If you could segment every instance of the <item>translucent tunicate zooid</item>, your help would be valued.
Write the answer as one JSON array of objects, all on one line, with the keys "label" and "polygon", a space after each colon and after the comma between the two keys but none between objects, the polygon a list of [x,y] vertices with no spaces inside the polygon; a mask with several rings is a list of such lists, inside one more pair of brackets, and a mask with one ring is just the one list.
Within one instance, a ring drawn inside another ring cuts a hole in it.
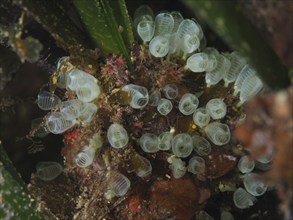
[{"label": "translucent tunicate zooid", "polygon": [[131,156],[131,161],[134,171],[136,174],[138,176],[142,178],[148,177],[152,172],[152,166],[149,160],[146,158],[138,154],[135,154],[132,158]]},{"label": "translucent tunicate zooid", "polygon": [[88,82],[77,88],[76,88],[75,92],[76,91],[77,98],[83,102],[90,102],[97,98],[100,94],[100,87],[97,83],[92,81],[88,81]]},{"label": "translucent tunicate zooid", "polygon": [[187,169],[185,165],[185,161],[184,163],[180,158],[173,158],[171,161],[171,165],[169,165],[170,170],[171,169],[173,177],[176,179],[178,179],[184,176],[186,172]]},{"label": "translucent tunicate zooid", "polygon": [[131,99],[130,103],[129,103],[132,108],[136,109],[140,109],[144,107],[148,104],[149,100],[149,95],[147,90],[145,87],[133,84],[129,84],[125,86],[120,90],[127,92],[130,95]]},{"label": "translucent tunicate zooid", "polygon": [[228,143],[230,140],[231,135],[230,132],[228,125],[220,123],[221,122],[213,122],[209,124],[204,128],[204,129],[207,136],[210,140],[212,142],[216,145],[221,146]]},{"label": "translucent tunicate zooid", "polygon": [[233,194],[233,201],[235,206],[240,209],[245,209],[251,207],[249,206],[253,206],[257,199],[253,196],[247,192],[247,191],[240,187],[238,189],[237,188]]},{"label": "translucent tunicate zooid", "polygon": [[196,134],[192,136],[193,144],[194,149],[196,153],[200,156],[204,156],[208,155],[211,151],[211,145],[205,138],[200,136]]},{"label": "translucent tunicate zooid", "polygon": [[215,69],[217,62],[215,58],[215,56],[210,56],[207,54],[203,52],[199,53],[196,53],[192,55],[187,59],[186,64],[186,68],[190,69],[192,72],[198,72],[211,71],[214,69]]},{"label": "translucent tunicate zooid", "polygon": [[144,45],[145,44],[151,40],[153,38],[154,34],[154,27],[155,29],[154,22],[152,21],[147,20],[143,20],[139,22],[137,28],[137,32],[140,37],[143,41]]},{"label": "translucent tunicate zooid", "polygon": [[154,89],[149,95],[149,100],[148,104],[151,106],[157,106],[161,98],[161,94],[159,90],[158,89]]},{"label": "translucent tunicate zooid", "polygon": [[207,104],[206,105],[206,109],[207,111],[214,120],[223,118],[226,115],[227,107],[223,100],[222,100],[218,98],[214,98],[214,99],[209,100]]},{"label": "translucent tunicate zooid", "polygon": [[45,110],[50,110],[57,106],[60,102],[61,104],[61,99],[57,96],[54,94],[47,91],[41,91],[38,95],[37,99],[37,103],[40,109]]},{"label": "translucent tunicate zooid", "polygon": [[180,133],[182,134],[178,134],[173,138],[172,143],[172,151],[175,156],[184,158],[189,156],[193,150],[193,143],[192,139],[190,135],[186,133]]},{"label": "translucent tunicate zooid", "polygon": [[162,115],[166,115],[170,113],[173,107],[172,102],[170,100],[163,98],[161,98],[159,102],[157,107],[157,111]]},{"label": "translucent tunicate zooid", "polygon": [[205,170],[205,161],[202,157],[196,156],[192,156],[194,157],[190,158],[188,165],[188,171],[194,174],[200,174],[204,172]]},{"label": "translucent tunicate zooid", "polygon": [[76,155],[75,161],[76,165],[82,168],[84,168],[90,166],[92,163],[95,155],[96,149],[90,146],[86,146],[83,150]]},{"label": "translucent tunicate zooid", "polygon": [[98,109],[96,105],[92,103],[84,103],[81,109],[80,110],[79,116],[79,120],[85,123],[87,123],[91,122],[95,115]]},{"label": "translucent tunicate zooid", "polygon": [[163,88],[163,92],[166,98],[169,99],[175,99],[178,95],[178,87],[174,84],[166,84]]},{"label": "translucent tunicate zooid", "polygon": [[81,111],[84,105],[85,104],[81,101],[77,99],[74,99],[70,100],[63,102],[59,104],[60,111],[65,119],[68,120],[73,120],[79,117]]},{"label": "translucent tunicate zooid", "polygon": [[246,156],[242,156],[238,162],[238,165],[237,166],[240,172],[243,173],[247,173],[251,172],[254,168],[255,167],[255,163],[254,160],[250,159],[249,156],[245,155]]},{"label": "translucent tunicate zooid", "polygon": [[165,151],[170,149],[172,145],[173,134],[169,132],[164,132],[160,134],[158,138],[159,138],[159,143],[158,147],[160,151],[161,150]]},{"label": "translucent tunicate zooid", "polygon": [[199,102],[198,98],[194,95],[190,93],[187,93],[183,95],[180,100],[179,103],[178,107],[180,112],[185,115],[190,115],[194,113],[199,104]]},{"label": "translucent tunicate zooid", "polygon": [[256,71],[250,64],[246,64],[241,70],[234,84],[234,91],[233,95],[236,96],[240,91],[244,81],[247,77],[254,75],[256,75]]},{"label": "translucent tunicate zooid", "polygon": [[129,189],[131,185],[131,183],[129,179],[124,175],[120,173],[117,171],[109,171],[106,175],[107,189],[104,195],[104,196],[107,200],[111,200],[114,196],[120,197],[126,194]]},{"label": "translucent tunicate zooid", "polygon": [[244,186],[247,192],[254,196],[260,196],[264,194],[266,192],[267,188],[267,184],[262,180],[260,175],[253,173],[249,173],[245,174],[243,181]]},{"label": "translucent tunicate zooid", "polygon": [[52,112],[47,116],[46,121],[46,125],[48,129],[51,133],[58,134],[62,133],[74,126],[76,123],[76,121],[74,120],[66,120],[62,114],[63,113],[57,112]]},{"label": "translucent tunicate zooid", "polygon": [[139,142],[140,145],[144,152],[151,153],[153,153],[159,151],[159,141],[158,137],[154,134],[150,133],[146,133],[140,137]]},{"label": "translucent tunicate zooid", "polygon": [[202,128],[203,127],[204,127],[209,124],[210,120],[210,115],[207,111],[205,107],[201,107],[201,108],[196,109],[193,115],[193,120],[196,125]]},{"label": "translucent tunicate zooid", "polygon": [[134,27],[136,28],[139,22],[144,21],[153,21],[154,19],[154,14],[151,8],[147,5],[141,5],[140,7],[135,10],[134,17]]},{"label": "translucent tunicate zooid", "polygon": [[154,36],[161,36],[170,37],[168,36],[172,33],[174,26],[174,20],[172,16],[169,12],[161,12],[163,13],[159,13],[155,18],[155,31]]},{"label": "translucent tunicate zooid", "polygon": [[149,48],[149,50],[151,54],[155,57],[159,58],[163,57],[167,55],[169,51],[169,39],[167,37],[161,36],[160,35],[155,37],[150,41]]},{"label": "translucent tunicate zooid", "polygon": [[46,161],[44,162],[39,162],[36,167],[37,175],[38,177],[44,181],[51,181],[53,180],[61,174],[63,170],[63,168],[59,163],[51,161]]},{"label": "translucent tunicate zooid", "polygon": [[123,126],[119,124],[115,123],[112,123],[108,129],[107,133],[107,137],[109,142],[112,147],[118,149],[122,148],[128,144],[129,138],[127,132]]}]

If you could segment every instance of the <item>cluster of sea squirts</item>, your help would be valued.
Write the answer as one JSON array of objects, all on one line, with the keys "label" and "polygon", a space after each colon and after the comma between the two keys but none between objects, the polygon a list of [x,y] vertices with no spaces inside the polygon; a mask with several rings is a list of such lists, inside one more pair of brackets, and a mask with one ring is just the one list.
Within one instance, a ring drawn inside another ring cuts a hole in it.
[{"label": "cluster of sea squirts", "polygon": [[[179,12],[160,12],[156,17],[148,6],[142,6],[136,10],[134,23],[135,28],[144,45],[135,45],[132,53],[133,71],[128,70],[123,59],[115,56],[110,56],[104,66],[97,72],[91,69],[91,74],[72,64],[68,56],[59,60],[56,72],[52,78],[52,84],[65,92],[65,96],[61,98],[48,91],[40,91],[37,102],[42,110],[52,110],[46,116],[38,129],[35,129],[32,135],[43,136],[50,132],[56,134],[64,133],[65,147],[63,151],[67,172],[78,172],[99,166],[99,174],[106,186],[102,190],[102,198],[110,203],[133,192],[133,182],[137,182],[131,173],[135,173],[136,177],[149,184],[159,178],[177,179],[192,175],[203,181],[207,181],[206,177],[211,179],[216,178],[208,174],[207,169],[214,169],[210,166],[213,151],[218,151],[220,147],[230,154],[234,165],[237,157],[232,156],[231,149],[237,142],[231,140],[231,131],[241,116],[241,105],[261,90],[262,84],[255,71],[245,58],[236,52],[228,53],[220,53],[214,48],[205,48],[204,34],[199,24],[194,20],[183,18]],[[244,184],[247,191],[241,188],[234,189],[234,205],[241,209],[247,208],[257,200],[253,196],[263,195],[267,187],[259,178],[253,178],[254,174],[245,177]],[[38,166],[37,173],[42,180],[50,181],[63,172],[59,165],[47,162]],[[238,166],[241,173],[249,164],[242,156]],[[157,167],[155,161],[163,162],[165,166]],[[74,141],[66,138],[75,133]]]}]

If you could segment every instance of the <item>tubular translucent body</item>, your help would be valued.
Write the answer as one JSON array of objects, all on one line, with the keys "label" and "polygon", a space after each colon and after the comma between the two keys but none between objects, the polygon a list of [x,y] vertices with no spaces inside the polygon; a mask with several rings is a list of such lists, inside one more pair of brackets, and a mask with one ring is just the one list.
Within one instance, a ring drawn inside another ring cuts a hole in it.
[{"label": "tubular translucent body", "polygon": [[210,56],[207,54],[203,52],[201,53],[197,53],[190,56],[187,60],[186,64],[186,68],[188,68],[193,72],[197,72],[212,71],[216,66],[216,62],[215,56]]},{"label": "tubular translucent body", "polygon": [[140,109],[144,107],[148,104],[149,100],[149,95],[147,90],[145,87],[132,84],[128,84],[122,88],[122,91],[128,92],[129,96],[130,94],[131,99],[130,103],[129,103],[132,108],[136,109]]},{"label": "tubular translucent body", "polygon": [[129,138],[127,132],[123,126],[119,124],[115,123],[112,123],[108,129],[107,134],[107,138],[109,142],[112,147],[117,149],[122,148],[128,144]]},{"label": "tubular translucent body", "polygon": [[86,146],[82,151],[78,153],[75,159],[75,161],[76,165],[82,168],[84,168],[90,166],[92,163],[95,155],[96,149],[95,149],[92,147]]},{"label": "tubular translucent body", "polygon": [[250,75],[252,76],[248,76],[243,82],[240,91],[240,102],[241,104],[252,98],[254,96],[262,89],[263,85],[263,84],[260,78],[256,75]]},{"label": "tubular translucent body", "polygon": [[184,34],[183,39],[181,41],[181,50],[182,50],[184,54],[184,58],[187,54],[189,54],[193,52],[199,48],[200,44],[200,40],[197,35]]},{"label": "tubular translucent body", "polygon": [[169,51],[169,39],[167,37],[161,36],[156,36],[150,41],[149,48],[150,53],[154,56],[158,58],[163,57],[167,55]]},{"label": "tubular translucent body", "polygon": [[241,88],[245,79],[250,76],[255,75],[256,75],[256,71],[251,65],[247,64],[242,68],[242,69],[239,74],[234,84],[234,91],[233,95],[236,96],[241,90]]},{"label": "tubular translucent body", "polygon": [[204,156],[208,155],[211,151],[211,145],[205,138],[198,135],[193,135],[192,138],[193,142],[193,146],[196,153],[200,156]]},{"label": "tubular translucent body", "polygon": [[51,161],[48,161],[44,162],[39,162],[36,167],[36,171],[38,178],[39,178],[44,181],[51,181],[53,180],[61,174],[63,170],[63,168],[59,163]]},{"label": "tubular translucent body", "polygon": [[180,112],[185,115],[190,115],[194,113],[197,108],[199,104],[199,102],[198,98],[194,95],[190,93],[185,93],[181,98],[179,102],[179,106],[178,107]]},{"label": "tubular translucent body", "polygon": [[67,120],[63,117],[62,113],[58,112],[53,112],[51,113],[50,113],[46,120],[46,125],[48,129],[51,133],[58,134],[62,133],[69,129],[75,125],[75,120]]},{"label": "tubular translucent body", "polygon": [[204,128],[204,129],[207,136],[210,140],[212,142],[216,145],[221,146],[228,143],[230,140],[230,138],[231,136],[229,127],[225,124],[224,124],[217,122],[213,122],[209,124]]},{"label": "tubular translucent body", "polygon": [[152,39],[154,35],[154,23],[153,21],[143,20],[139,22],[137,28],[137,32],[140,37],[143,41],[144,45]]},{"label": "tubular translucent body", "polygon": [[57,85],[59,88],[63,88],[63,89],[67,88],[68,82],[68,77],[69,77],[68,73],[63,73],[59,75],[58,74],[57,81]]},{"label": "tubular translucent body", "polygon": [[101,135],[101,134],[99,131],[97,134],[96,132],[90,140],[89,144],[89,148],[90,147],[94,149],[100,149],[103,145],[103,141]]},{"label": "tubular translucent body", "polygon": [[161,94],[159,90],[157,89],[154,90],[154,92],[153,90],[149,96],[149,100],[148,104],[151,106],[157,106],[161,98]]},{"label": "tubular translucent body", "polygon": [[146,158],[138,154],[134,154],[136,155],[131,158],[131,161],[134,168],[134,173],[135,171],[136,175],[142,178],[144,178],[150,175],[151,175],[152,171],[152,166],[149,160]]},{"label": "tubular translucent body", "polygon": [[82,110],[84,103],[77,99],[73,99],[61,103],[60,106],[60,111],[65,119],[68,120],[73,120],[79,117],[80,113],[81,109]]},{"label": "tubular translucent body", "polygon": [[175,99],[178,95],[178,87],[174,84],[166,84],[163,88],[163,92],[166,98],[169,99]]},{"label": "tubular translucent body", "polygon": [[209,101],[206,105],[206,109],[209,114],[214,120],[224,118],[226,114],[227,108],[226,104],[220,99],[219,98],[215,98],[210,100]]},{"label": "tubular translucent body", "polygon": [[216,55],[215,55],[217,63],[216,67],[211,71],[206,72],[205,81],[206,79],[207,87],[209,87],[218,83],[226,74],[229,70],[231,65],[231,62],[224,56],[220,54]]},{"label": "tubular translucent body", "polygon": [[245,59],[237,52],[235,51],[230,54],[227,54],[226,57],[230,60],[231,64],[229,71],[228,71],[224,77],[225,85],[225,87],[227,87],[229,83],[234,82],[236,79],[241,70],[245,65],[247,63],[246,59]]},{"label": "tubular translucent body", "polygon": [[254,160],[252,160],[246,155],[244,156],[242,156],[238,162],[238,165],[237,166],[240,172],[243,173],[249,173],[254,169],[255,165],[255,164]]},{"label": "tubular translucent body", "polygon": [[154,36],[167,36],[171,34],[173,30],[174,26],[174,20],[171,14],[167,12],[168,13],[162,12],[164,13],[159,13],[155,18],[155,31]]},{"label": "tubular translucent body", "polygon": [[56,106],[61,102],[61,99],[57,96],[56,95],[51,93],[47,91],[41,91],[38,95],[37,99],[37,103],[40,109],[45,110],[50,110],[54,108]]},{"label": "tubular translucent body", "polygon": [[172,145],[173,134],[169,132],[164,132],[160,134],[158,138],[159,138],[159,143],[158,147],[160,151],[161,150],[165,151],[170,149]]},{"label": "tubular translucent body", "polygon": [[97,79],[91,75],[81,70],[77,69],[72,69],[68,74],[68,88],[74,91],[78,89],[79,87],[89,85],[87,84],[93,85],[93,83],[97,83]]},{"label": "tubular translucent body", "polygon": [[176,179],[178,179],[184,176],[186,172],[187,169],[185,165],[185,161],[184,163],[180,158],[175,158],[174,160],[173,158],[171,165],[169,165],[170,170],[171,169],[173,177]]},{"label": "tubular translucent body", "polygon": [[173,33],[177,32],[179,26],[184,19],[180,12],[176,11],[172,11],[171,14],[174,20],[174,26],[172,32]]},{"label": "tubular translucent body", "polygon": [[92,103],[84,103],[81,109],[80,110],[79,116],[79,120],[85,123],[87,123],[91,122],[95,115],[98,109],[96,105]]},{"label": "tubular translucent body", "polygon": [[193,120],[196,125],[202,128],[203,127],[205,127],[210,121],[210,116],[206,109],[207,108],[202,107],[197,109],[196,110],[193,115]]},{"label": "tubular translucent body", "polygon": [[188,165],[188,171],[194,174],[200,174],[204,172],[205,170],[205,161],[202,157],[196,156],[192,156],[194,157],[190,158]]},{"label": "tubular translucent body", "polygon": [[107,192],[106,190],[105,197],[108,199],[112,199],[108,197],[107,194],[109,195],[109,190],[115,196],[120,197],[126,194],[129,189],[131,185],[131,184],[128,178],[122,174],[117,171],[109,171],[106,176],[107,188]]},{"label": "tubular translucent body", "polygon": [[234,192],[233,197],[233,201],[235,206],[240,209],[245,209],[251,207],[249,206],[253,206],[257,199],[253,196],[248,193],[247,191],[240,187]]},{"label": "tubular translucent body", "polygon": [[248,173],[246,174],[245,175],[243,181],[244,186],[247,192],[254,196],[259,196],[263,195],[266,191],[267,190],[267,186],[258,174],[252,173]]},{"label": "tubular translucent body", "polygon": [[152,10],[149,6],[145,5],[142,5],[138,8],[137,8],[134,14],[134,27],[137,27],[138,23],[144,20],[149,21],[153,21],[154,19],[154,14]]},{"label": "tubular translucent body", "polygon": [[97,98],[100,94],[100,86],[95,83],[96,82],[90,81],[85,84],[81,86],[79,86],[76,90],[76,92],[78,99],[84,102],[90,102]]},{"label": "tubular translucent body", "polygon": [[157,107],[157,111],[162,115],[166,115],[170,113],[173,107],[173,106],[170,100],[162,98],[161,98],[159,102]]},{"label": "tubular translucent body", "polygon": [[178,134],[173,138],[172,143],[172,151],[175,156],[179,157],[184,158],[189,156],[193,150],[193,142],[191,136],[186,133],[180,133],[182,134]]},{"label": "tubular translucent body", "polygon": [[153,153],[159,151],[159,147],[158,149],[159,144],[159,140],[157,136],[153,134],[149,133],[145,133],[147,134],[142,135],[139,140],[139,143],[144,152],[151,153]]}]

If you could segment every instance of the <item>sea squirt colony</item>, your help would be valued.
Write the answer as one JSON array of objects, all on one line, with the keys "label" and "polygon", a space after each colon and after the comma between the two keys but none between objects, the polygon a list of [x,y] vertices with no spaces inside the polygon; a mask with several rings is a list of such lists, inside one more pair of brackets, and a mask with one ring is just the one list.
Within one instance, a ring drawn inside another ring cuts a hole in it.
[{"label": "sea squirt colony", "polygon": [[[196,175],[204,173],[206,166],[203,157],[209,155],[213,145],[220,147],[230,142],[231,134],[229,126],[223,122],[229,108],[221,97],[213,97],[204,105],[199,101],[200,95],[187,91],[182,91],[175,83],[167,83],[160,88],[155,87],[148,90],[144,85],[140,85],[130,82],[117,89],[127,95],[126,101],[131,108],[140,111],[147,107],[153,109],[154,113],[166,118],[175,108],[184,117],[192,116],[194,125],[202,133],[179,133],[173,128],[159,134],[149,131],[138,137],[128,132],[129,128],[119,121],[112,121],[109,127],[105,128],[107,134],[101,130],[96,131],[89,140],[87,145],[81,147],[80,151],[76,154],[74,160],[77,167],[85,168],[91,165],[102,148],[110,146],[115,150],[119,151],[129,145],[134,146],[139,145],[143,152],[151,154],[161,151],[166,151],[173,155],[167,159],[173,177],[177,179],[183,177],[187,171]],[[135,13],[134,26],[145,47],[153,57],[151,59],[180,59],[187,60],[182,68],[186,73],[199,74],[205,73],[205,82],[207,88],[214,86],[223,80],[226,88],[230,83],[234,83],[234,97],[240,92],[238,107],[254,96],[262,89],[263,85],[254,68],[238,52],[226,53],[221,53],[214,48],[205,48],[205,37],[199,24],[193,19],[184,19],[179,12],[162,12],[155,16],[150,8],[144,5],[138,8]],[[57,87],[64,89],[73,94],[73,98],[63,101],[53,93],[46,91],[41,91],[38,96],[37,103],[42,110],[52,110],[45,117],[46,131],[55,134],[61,134],[70,129],[90,126],[97,113],[109,100],[103,93],[102,82],[90,74],[73,66],[66,71],[60,73],[57,77]],[[255,196],[260,196],[266,191],[267,187],[257,174],[251,173],[255,166],[248,156],[244,156],[239,160],[238,169],[245,174],[243,179],[244,189],[240,187],[234,193],[233,199],[235,206],[241,209],[247,208],[256,202]],[[131,186],[130,180],[117,170],[113,170],[109,166],[105,179],[108,183],[108,187],[103,196],[108,200],[125,195]],[[136,165],[134,171],[138,177],[143,178],[150,176],[154,168],[148,159],[136,153],[131,160]],[[54,163],[50,165],[46,164],[37,168],[37,175],[44,181],[52,180],[60,174],[60,169]],[[57,71],[70,59],[66,57],[59,60]]]}]

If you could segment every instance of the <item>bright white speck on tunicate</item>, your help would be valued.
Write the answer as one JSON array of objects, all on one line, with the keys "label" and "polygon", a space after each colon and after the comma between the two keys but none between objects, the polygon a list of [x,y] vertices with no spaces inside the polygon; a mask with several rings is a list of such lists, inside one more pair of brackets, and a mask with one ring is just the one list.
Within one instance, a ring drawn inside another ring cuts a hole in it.
[{"label": "bright white speck on tunicate", "polygon": [[196,125],[202,128],[203,127],[207,125],[210,121],[210,116],[205,107],[201,107],[201,108],[196,109],[193,115],[193,120]]},{"label": "bright white speck on tunicate", "polygon": [[199,102],[198,98],[194,95],[190,93],[187,93],[183,95],[180,100],[179,103],[178,107],[180,112],[185,115],[190,115],[194,113],[199,104]]},{"label": "bright white speck on tunicate", "polygon": [[169,132],[164,132],[159,135],[159,144],[158,146],[159,150],[164,150],[162,151],[169,150],[171,148],[172,144],[173,134]]},{"label": "bright white speck on tunicate", "polygon": [[260,196],[264,194],[266,192],[267,188],[267,184],[265,184],[263,180],[262,180],[260,175],[253,173],[249,173],[245,174],[243,181],[244,186],[248,193],[249,192],[251,195],[256,196]]},{"label": "bright white speck on tunicate", "polygon": [[161,98],[159,102],[157,107],[157,111],[162,115],[166,115],[170,113],[173,107],[172,102],[170,100],[163,98]]},{"label": "bright white speck on tunicate", "polygon": [[191,136],[186,133],[180,133],[182,134],[178,134],[173,138],[172,143],[172,151],[175,156],[184,158],[189,156],[193,150],[193,142]]},{"label": "bright white speck on tunicate", "polygon": [[114,196],[120,197],[126,194],[129,189],[131,185],[130,180],[125,176],[117,171],[109,171],[106,176],[107,188],[107,189],[104,195],[107,200],[111,200]]},{"label": "bright white speck on tunicate", "polygon": [[211,145],[205,138],[195,134],[195,135],[192,136],[193,144],[194,149],[196,153],[200,156],[204,156],[208,155],[211,151]]},{"label": "bright white speck on tunicate", "polygon": [[186,172],[187,169],[185,165],[185,161],[184,163],[180,158],[173,158],[171,162],[171,165],[169,165],[170,170],[171,169],[173,177],[176,179],[178,179],[184,176]]},{"label": "bright white speck on tunicate", "polygon": [[222,100],[218,98],[216,98],[209,100],[209,101],[206,105],[206,109],[207,111],[214,120],[224,118],[226,114],[227,108],[226,104]]},{"label": "bright white speck on tunicate", "polygon": [[61,99],[57,96],[54,94],[47,91],[41,91],[38,95],[37,99],[37,103],[40,109],[45,110],[50,110],[57,106],[61,101]]},{"label": "bright white speck on tunicate", "polygon": [[63,169],[63,168],[59,163],[51,161],[48,161],[44,162],[39,162],[36,167],[37,175],[38,177],[44,181],[50,181],[54,179],[60,175],[62,173]]},{"label": "bright white speck on tunicate", "polygon": [[255,197],[250,194],[245,190],[242,188],[240,187],[234,192],[233,197],[234,204],[237,208],[242,209],[244,209],[249,208],[249,207],[254,205],[254,203],[258,200]]},{"label": "bright white speck on tunicate", "polygon": [[140,109],[144,107],[148,104],[149,100],[149,95],[147,90],[145,87],[133,84],[129,84],[125,86],[120,90],[127,92],[130,96],[131,97],[130,106],[135,109]]},{"label": "bright white speck on tunicate", "polygon": [[250,159],[247,155],[243,156],[242,156],[238,162],[238,165],[237,166],[240,172],[243,173],[247,173],[251,172],[254,168],[255,167],[255,163],[254,160]]},{"label": "bright white speck on tunicate", "polygon": [[112,147],[117,149],[122,148],[128,144],[129,138],[127,132],[123,126],[119,124],[115,123],[112,123],[108,129],[107,134],[107,138],[109,142]]},{"label": "bright white speck on tunicate", "polygon": [[231,135],[230,132],[228,125],[220,123],[221,122],[213,122],[209,124],[204,128],[204,129],[207,136],[210,140],[212,142],[216,145],[221,146],[228,143],[230,140]]},{"label": "bright white speck on tunicate", "polygon": [[142,135],[139,140],[139,143],[143,151],[149,153],[153,153],[159,151],[159,141],[158,137],[155,134],[147,133],[143,135]]},{"label": "bright white speck on tunicate", "polygon": [[76,124],[76,121],[74,120],[66,120],[62,114],[63,113],[57,112],[52,112],[47,116],[46,121],[46,125],[49,131],[54,134],[58,134],[62,133],[71,128]]},{"label": "bright white speck on tunicate", "polygon": [[188,166],[188,171],[194,174],[200,174],[204,172],[205,170],[205,160],[201,157],[197,156],[193,156],[189,161]]}]

